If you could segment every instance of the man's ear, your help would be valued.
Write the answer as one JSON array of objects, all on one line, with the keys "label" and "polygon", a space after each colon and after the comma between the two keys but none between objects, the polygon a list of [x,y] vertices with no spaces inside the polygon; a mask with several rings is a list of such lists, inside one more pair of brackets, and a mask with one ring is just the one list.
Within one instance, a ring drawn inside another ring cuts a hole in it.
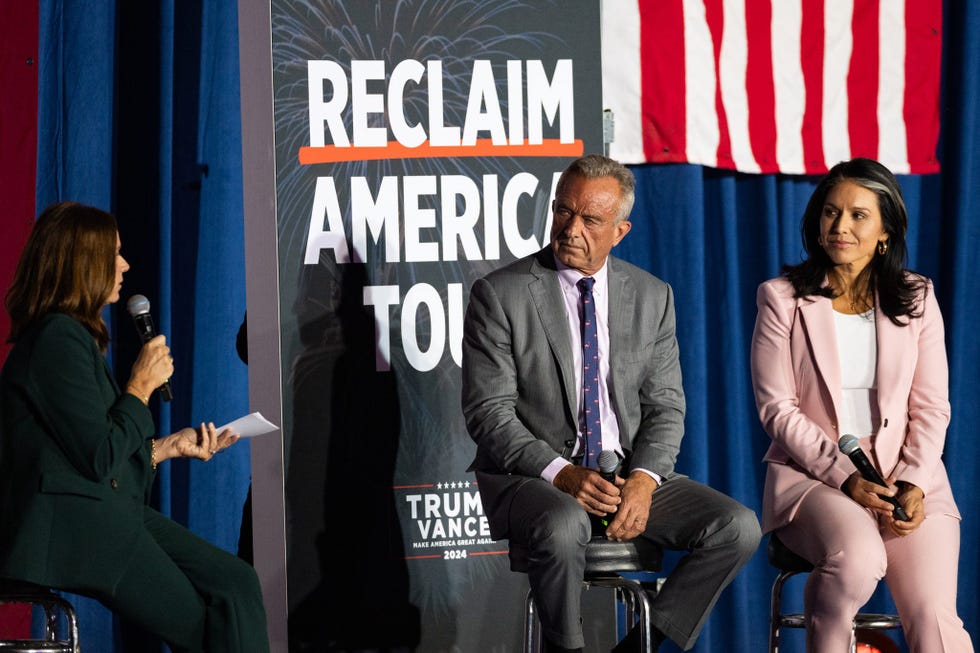
[{"label": "man's ear", "polygon": [[628,220],[623,220],[614,224],[614,228],[616,233],[613,245],[617,245],[627,234],[631,229],[632,223]]}]

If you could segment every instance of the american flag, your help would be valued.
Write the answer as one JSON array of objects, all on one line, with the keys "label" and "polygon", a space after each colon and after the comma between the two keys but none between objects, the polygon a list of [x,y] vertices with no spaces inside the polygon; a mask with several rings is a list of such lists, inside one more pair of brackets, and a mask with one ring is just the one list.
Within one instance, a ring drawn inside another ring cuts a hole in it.
[{"label": "american flag", "polygon": [[861,156],[877,159],[896,173],[938,173],[939,98],[942,21],[941,0],[603,0],[602,7],[603,106],[613,112],[615,127],[610,155],[625,163],[690,163],[754,173],[820,174],[839,161]]}]

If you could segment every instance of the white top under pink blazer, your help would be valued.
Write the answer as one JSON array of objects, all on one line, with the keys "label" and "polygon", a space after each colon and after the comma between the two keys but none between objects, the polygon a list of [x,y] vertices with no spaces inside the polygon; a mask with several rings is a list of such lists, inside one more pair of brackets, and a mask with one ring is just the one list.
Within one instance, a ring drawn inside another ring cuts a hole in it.
[{"label": "white top under pink blazer", "polygon": [[[761,522],[765,533],[791,522],[802,498],[819,482],[838,489],[855,470],[849,458],[837,450],[841,377],[831,299],[824,297],[794,298],[793,286],[781,276],[761,284],[757,296],[758,315],[752,339],[751,370],[757,406],[762,424],[773,441],[763,460],[768,463]],[[941,457],[949,418],[948,375],[943,322],[931,282],[925,280],[925,294],[918,307],[923,314],[904,327],[893,324],[876,305],[874,315],[877,338],[877,393],[879,422],[876,433],[861,442],[881,473],[916,485],[924,491],[926,515],[941,512],[960,518]]]}]

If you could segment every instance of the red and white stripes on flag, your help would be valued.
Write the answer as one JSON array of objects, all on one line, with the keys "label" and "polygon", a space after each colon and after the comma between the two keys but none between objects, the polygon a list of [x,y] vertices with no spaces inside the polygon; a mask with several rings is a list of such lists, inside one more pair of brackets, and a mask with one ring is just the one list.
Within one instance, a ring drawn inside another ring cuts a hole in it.
[{"label": "red and white stripes on flag", "polygon": [[820,174],[840,161],[860,156],[877,159],[896,173],[937,173],[942,11],[941,0],[602,0],[603,107],[613,110],[615,129],[610,155],[624,163],[683,162],[756,173]]}]

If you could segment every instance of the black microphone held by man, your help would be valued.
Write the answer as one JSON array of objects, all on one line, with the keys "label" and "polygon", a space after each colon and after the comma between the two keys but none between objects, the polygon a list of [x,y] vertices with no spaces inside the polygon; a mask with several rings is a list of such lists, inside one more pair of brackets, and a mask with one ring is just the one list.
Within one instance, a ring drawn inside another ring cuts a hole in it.
[{"label": "black microphone held by man", "polygon": [[[603,479],[610,483],[615,484],[616,477],[620,464],[619,457],[614,450],[607,449],[601,451],[597,459],[598,472]],[[612,520],[616,511],[614,510],[603,517],[597,518],[603,529],[607,528]]]},{"label": "black microphone held by man", "polygon": [[[133,319],[142,343],[146,343],[157,335],[150,312],[150,302],[145,296],[137,294],[130,297],[127,303],[127,309]],[[167,380],[158,389],[161,399],[168,402],[172,400],[173,396],[169,380]]]},{"label": "black microphone held by man", "polygon": [[[846,434],[841,437],[838,443],[840,451],[849,457],[863,478],[868,481],[887,487],[886,483],[867,457],[861,448],[858,440],[855,436]],[[894,506],[894,518],[900,521],[908,521],[909,518],[896,497],[879,495],[883,499]]]}]

